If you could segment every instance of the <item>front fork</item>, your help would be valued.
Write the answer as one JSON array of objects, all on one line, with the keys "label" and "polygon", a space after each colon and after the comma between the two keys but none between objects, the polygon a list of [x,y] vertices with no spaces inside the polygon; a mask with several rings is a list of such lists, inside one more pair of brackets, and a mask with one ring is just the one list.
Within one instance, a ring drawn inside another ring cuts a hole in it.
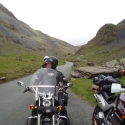
[{"label": "front fork", "polygon": [[41,114],[38,114],[38,120],[37,118],[38,124],[39,125],[40,125],[40,120]]}]

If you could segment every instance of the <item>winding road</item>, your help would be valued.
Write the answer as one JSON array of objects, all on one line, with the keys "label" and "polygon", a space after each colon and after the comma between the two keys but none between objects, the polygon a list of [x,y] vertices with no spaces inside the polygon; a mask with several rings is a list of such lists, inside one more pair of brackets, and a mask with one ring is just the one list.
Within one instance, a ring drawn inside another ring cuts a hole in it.
[{"label": "winding road", "polygon": [[[25,93],[25,94],[21,92],[25,89],[24,88],[17,85],[18,80],[19,81],[23,81],[26,85],[29,85],[32,75],[22,78],[9,82],[0,85],[0,125],[25,125],[25,122],[28,116],[30,116],[31,112],[31,111],[28,106],[34,102],[32,94],[29,92]],[[90,104],[82,100],[72,92],[68,89],[67,91],[69,94],[69,102],[67,108],[68,113],[70,120],[70,124],[73,125],[92,125],[92,113],[94,109]],[[73,64],[69,62],[68,61],[65,65],[56,67],[58,70],[62,71],[65,76],[68,77],[71,71],[71,68]]]}]

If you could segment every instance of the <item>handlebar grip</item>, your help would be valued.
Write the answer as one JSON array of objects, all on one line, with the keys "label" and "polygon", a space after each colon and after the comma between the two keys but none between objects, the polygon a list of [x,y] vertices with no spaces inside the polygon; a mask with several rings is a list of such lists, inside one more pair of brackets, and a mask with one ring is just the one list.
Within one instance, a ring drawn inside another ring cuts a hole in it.
[{"label": "handlebar grip", "polygon": [[22,92],[23,93],[27,92],[27,88]]},{"label": "handlebar grip", "polygon": [[24,93],[30,90],[29,86],[28,88],[27,86],[26,89],[22,92]]},{"label": "handlebar grip", "polygon": [[33,93],[35,91],[30,87],[26,87],[26,89],[22,92],[24,93],[28,91]]}]

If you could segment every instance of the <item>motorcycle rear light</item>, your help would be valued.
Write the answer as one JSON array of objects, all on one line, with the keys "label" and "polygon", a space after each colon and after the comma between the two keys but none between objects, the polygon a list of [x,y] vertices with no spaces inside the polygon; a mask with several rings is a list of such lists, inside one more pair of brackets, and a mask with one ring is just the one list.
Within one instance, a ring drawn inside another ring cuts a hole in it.
[{"label": "motorcycle rear light", "polygon": [[123,119],[125,119],[125,114],[120,117]]},{"label": "motorcycle rear light", "polygon": [[30,109],[33,110],[35,109],[35,107],[32,103],[32,105],[30,105]]},{"label": "motorcycle rear light", "polygon": [[64,108],[61,106],[62,105],[58,106],[58,110],[60,111]]}]

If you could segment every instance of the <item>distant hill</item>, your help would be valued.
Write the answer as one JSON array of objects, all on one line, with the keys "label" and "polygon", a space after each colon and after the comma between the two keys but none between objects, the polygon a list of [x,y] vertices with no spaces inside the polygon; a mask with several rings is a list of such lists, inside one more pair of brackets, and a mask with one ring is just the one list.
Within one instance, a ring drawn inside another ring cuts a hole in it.
[{"label": "distant hill", "polygon": [[2,55],[10,53],[17,53],[25,51],[33,52],[37,52],[48,55],[54,55],[60,57],[60,55],[64,55],[67,53],[73,53],[76,51],[77,47],[74,46],[69,44],[68,43],[63,41],[49,36],[45,34],[40,31],[32,29],[31,27],[22,21],[20,21],[16,18],[12,12],[11,12],[5,7],[1,4],[0,5],[0,55]]},{"label": "distant hill", "polygon": [[95,37],[88,42],[87,44],[82,46],[82,47],[75,53],[84,55],[86,59],[91,61],[95,63],[105,63],[107,61],[114,60],[112,59],[117,59],[117,60],[121,58],[125,57],[125,20],[124,20],[122,21],[116,25],[112,24],[106,24],[101,27],[98,31]]}]

